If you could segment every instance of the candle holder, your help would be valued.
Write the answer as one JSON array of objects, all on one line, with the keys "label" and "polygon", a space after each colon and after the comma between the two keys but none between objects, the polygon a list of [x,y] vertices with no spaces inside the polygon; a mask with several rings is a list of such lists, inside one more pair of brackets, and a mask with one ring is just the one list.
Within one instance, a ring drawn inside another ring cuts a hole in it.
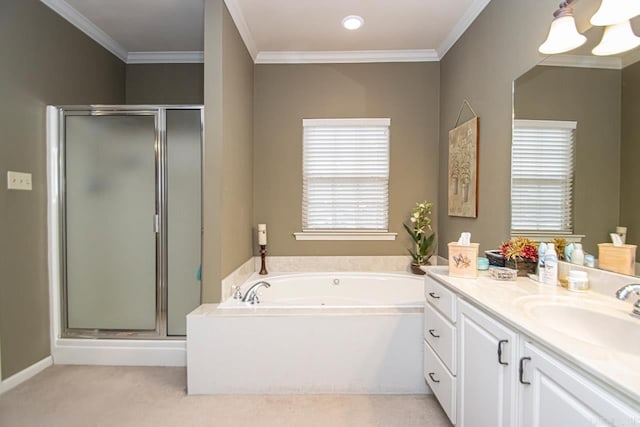
[{"label": "candle holder", "polygon": [[259,273],[261,275],[267,275],[268,273],[267,269],[266,268],[266,245],[260,245],[261,266],[261,269]]}]

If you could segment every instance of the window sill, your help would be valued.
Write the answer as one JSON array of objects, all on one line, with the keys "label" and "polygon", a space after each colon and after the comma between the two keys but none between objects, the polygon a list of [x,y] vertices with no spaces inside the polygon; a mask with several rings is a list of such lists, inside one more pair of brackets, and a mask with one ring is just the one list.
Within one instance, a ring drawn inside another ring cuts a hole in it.
[{"label": "window sill", "polygon": [[511,237],[525,237],[537,242],[549,242],[556,238],[562,238],[566,239],[568,243],[580,243],[585,236],[586,235],[566,234],[557,233],[549,232],[517,232],[511,231]]},{"label": "window sill", "polygon": [[397,233],[383,232],[324,232],[298,232],[294,234],[296,240],[335,241],[390,241],[396,239]]}]

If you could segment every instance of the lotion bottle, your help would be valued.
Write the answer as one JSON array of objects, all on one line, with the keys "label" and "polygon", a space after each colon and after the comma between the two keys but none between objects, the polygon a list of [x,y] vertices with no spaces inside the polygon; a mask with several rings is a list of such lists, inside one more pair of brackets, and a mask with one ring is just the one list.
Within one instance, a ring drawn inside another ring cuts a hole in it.
[{"label": "lotion bottle", "polygon": [[554,243],[548,243],[544,258],[544,274],[543,276],[544,284],[554,286],[558,286],[558,257],[554,247]]}]

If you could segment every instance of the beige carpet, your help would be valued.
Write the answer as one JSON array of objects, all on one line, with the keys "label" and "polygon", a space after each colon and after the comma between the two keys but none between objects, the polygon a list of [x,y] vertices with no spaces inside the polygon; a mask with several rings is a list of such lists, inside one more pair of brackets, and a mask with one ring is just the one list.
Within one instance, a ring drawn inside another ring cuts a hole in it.
[{"label": "beige carpet", "polygon": [[333,395],[189,396],[185,394],[187,372],[183,368],[68,366],[54,366],[14,389],[0,396],[0,427],[111,426],[212,426],[219,427],[270,426],[349,427],[366,426],[431,427],[450,426],[444,413],[433,396],[409,395]]}]

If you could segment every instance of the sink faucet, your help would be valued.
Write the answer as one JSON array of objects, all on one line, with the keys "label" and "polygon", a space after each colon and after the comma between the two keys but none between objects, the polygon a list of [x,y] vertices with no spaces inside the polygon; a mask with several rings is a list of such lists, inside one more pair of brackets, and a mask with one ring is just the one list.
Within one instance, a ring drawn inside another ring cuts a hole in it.
[{"label": "sink faucet", "polygon": [[[634,294],[640,295],[640,284],[629,284],[619,289],[616,293],[616,297],[621,300],[625,300],[632,293],[636,293]],[[640,317],[640,298],[634,305],[633,312],[632,310],[632,315]]]},{"label": "sink faucet", "polygon": [[251,304],[259,304],[260,302],[258,296],[258,291],[261,286],[268,288],[272,285],[265,281],[261,281],[252,285],[247,291],[245,295],[242,299],[243,302],[247,302]]}]

